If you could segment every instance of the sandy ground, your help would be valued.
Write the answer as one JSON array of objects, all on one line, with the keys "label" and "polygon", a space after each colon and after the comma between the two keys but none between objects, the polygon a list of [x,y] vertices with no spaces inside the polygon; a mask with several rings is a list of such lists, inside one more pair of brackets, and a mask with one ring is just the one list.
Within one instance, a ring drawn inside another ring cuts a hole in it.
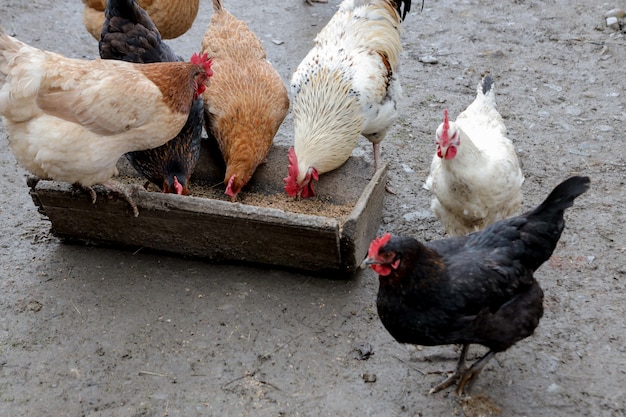
[{"label": "sandy ground", "polygon": [[[0,240],[0,416],[411,416],[492,415],[513,416],[620,416],[626,414],[626,326],[624,322],[625,261],[625,181],[624,126],[626,121],[625,34],[604,26],[603,14],[615,7],[626,7],[623,0],[607,2],[517,0],[505,3],[492,0],[427,0],[422,13],[417,2],[405,22],[402,76],[405,94],[401,118],[383,144],[383,158],[390,163],[390,183],[398,195],[386,195],[382,230],[428,240],[442,237],[442,228],[429,211],[430,194],[422,188],[434,150],[434,133],[446,106],[454,116],[472,101],[481,72],[489,70],[495,77],[499,106],[521,159],[525,176],[523,208],[538,204],[555,184],[574,173],[591,176],[592,188],[566,213],[567,227],[553,258],[536,273],[546,293],[546,312],[535,334],[492,360],[465,399],[446,391],[429,397],[428,389],[444,377],[437,371],[453,369],[458,351],[453,346],[418,348],[397,344],[382,327],[375,310],[376,278],[372,271],[359,272],[349,281],[333,281],[291,272],[209,264],[161,255],[62,244],[49,234],[49,224],[37,211],[28,194],[24,171],[17,166],[0,129],[1,216],[3,225]],[[329,19],[339,1],[307,7],[302,0],[282,2],[226,0],[226,7],[257,31],[285,82],[310,47],[312,38]],[[0,4],[0,24],[23,41],[73,57],[97,57],[97,45],[81,24],[82,5],[79,1],[3,0]],[[185,57],[197,49],[211,14],[209,0],[202,0],[200,13],[191,31],[170,43]],[[293,130],[289,115],[277,137],[277,143],[288,144]],[[371,159],[371,146],[363,139],[355,153]],[[374,351],[368,359],[360,360],[354,349]],[[483,352],[478,346],[469,353],[473,359]]]}]

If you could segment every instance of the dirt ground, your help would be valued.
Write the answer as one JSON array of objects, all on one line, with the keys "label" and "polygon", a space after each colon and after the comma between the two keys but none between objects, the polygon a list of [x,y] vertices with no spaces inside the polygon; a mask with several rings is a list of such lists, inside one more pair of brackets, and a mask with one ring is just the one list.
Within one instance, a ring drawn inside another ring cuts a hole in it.
[{"label": "dirt ground", "polygon": [[[342,282],[285,271],[213,264],[154,254],[61,244],[49,232],[50,223],[38,213],[28,193],[24,171],[17,166],[0,128],[1,227],[0,243],[0,416],[410,416],[620,416],[626,414],[625,238],[625,203],[626,41],[622,32],[606,27],[603,14],[615,7],[626,8],[625,1],[593,2],[578,0],[463,0],[427,0],[423,10],[416,0],[403,32],[402,77],[405,96],[400,119],[383,143],[383,158],[390,163],[390,184],[398,195],[386,195],[381,230],[429,240],[441,237],[443,230],[429,210],[430,194],[422,188],[434,150],[434,133],[446,106],[454,116],[472,102],[481,72],[490,71],[495,78],[498,103],[525,170],[524,209],[537,205],[558,182],[576,173],[591,176],[593,186],[566,214],[567,226],[553,258],[536,273],[546,295],[546,312],[535,334],[492,360],[465,398],[456,398],[449,390],[428,397],[428,389],[444,377],[436,371],[453,369],[459,349],[452,346],[419,348],[397,344],[383,328],[374,309],[378,283],[373,271],[362,271]],[[308,6],[301,0],[282,2],[227,0],[224,5],[256,31],[285,81],[310,48],[313,37],[331,17],[339,0]],[[1,0],[0,22],[8,32],[35,46],[80,58],[96,58],[97,44],[81,25],[81,1]],[[197,50],[211,14],[210,1],[204,0],[192,30],[170,43],[184,57]],[[293,127],[289,115],[275,140],[289,145]],[[354,153],[372,159],[371,145],[363,138]],[[473,359],[484,351],[476,346],[469,353]],[[374,352],[359,358],[358,350]]]}]

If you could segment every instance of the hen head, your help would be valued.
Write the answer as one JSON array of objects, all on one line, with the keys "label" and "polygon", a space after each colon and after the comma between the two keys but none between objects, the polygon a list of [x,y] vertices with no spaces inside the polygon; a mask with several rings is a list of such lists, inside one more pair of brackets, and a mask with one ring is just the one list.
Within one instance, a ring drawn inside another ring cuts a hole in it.
[{"label": "hen head", "polygon": [[199,55],[198,53],[194,53],[191,58],[190,62],[195,65],[199,65],[203,68],[203,72],[198,72],[194,77],[194,100],[198,99],[206,89],[206,83],[213,74],[212,65],[212,59],[208,58],[208,54],[206,53]]},{"label": "hen head", "polygon": [[[234,174],[229,177],[227,181],[225,181],[226,187],[225,193],[230,197],[232,202],[235,201],[238,194],[245,185],[247,184],[248,180],[237,175]],[[248,175],[248,179],[251,177]]]},{"label": "hen head", "polygon": [[386,250],[386,246],[393,236],[389,233],[387,233],[382,236],[375,239],[371,242],[368,252],[368,257],[364,260],[363,264],[368,265],[381,276],[386,276],[392,273],[393,270],[397,269],[401,261],[401,260],[394,251]]},{"label": "hen head", "polygon": [[289,150],[288,158],[289,162],[288,173],[288,177],[284,178],[285,186],[285,190],[289,196],[294,197],[298,196],[304,198],[315,196],[315,193],[313,185],[313,180],[319,180],[319,175],[317,170],[313,167],[309,167],[301,181],[298,181],[299,174],[298,161],[293,146]]},{"label": "hen head", "polygon": [[178,179],[177,176],[173,176],[173,179],[170,181],[167,179],[164,180],[163,185],[163,193],[171,193],[181,195],[189,195],[189,191],[186,185],[186,180],[185,184],[181,184]]},{"label": "hen head", "polygon": [[444,122],[437,128],[436,134],[437,156],[448,160],[452,159],[456,156],[458,148],[460,144],[460,133],[456,125],[449,122],[448,111],[446,108],[444,111]]}]

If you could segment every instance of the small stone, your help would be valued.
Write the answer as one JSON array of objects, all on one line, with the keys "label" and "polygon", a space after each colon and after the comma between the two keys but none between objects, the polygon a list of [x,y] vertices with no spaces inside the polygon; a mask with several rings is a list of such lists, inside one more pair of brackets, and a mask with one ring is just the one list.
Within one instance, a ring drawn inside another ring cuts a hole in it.
[{"label": "small stone", "polygon": [[363,343],[358,343],[353,349],[353,357],[358,360],[365,360],[369,359],[370,356],[374,354],[374,353],[372,345],[366,342],[361,342]]},{"label": "small stone", "polygon": [[425,55],[418,58],[419,61],[426,64],[436,64],[438,63],[438,59],[435,57],[431,55]]},{"label": "small stone", "polygon": [[365,383],[372,383],[376,382],[377,379],[376,374],[364,373],[363,375],[362,373],[362,378]]},{"label": "small stone", "polygon": [[280,45],[284,44],[284,41],[275,39],[273,39],[272,42],[277,45]]},{"label": "small stone", "polygon": [[619,30],[620,26],[619,25],[619,21],[617,17],[612,16],[607,18],[606,19],[606,25],[612,29],[617,30]]}]

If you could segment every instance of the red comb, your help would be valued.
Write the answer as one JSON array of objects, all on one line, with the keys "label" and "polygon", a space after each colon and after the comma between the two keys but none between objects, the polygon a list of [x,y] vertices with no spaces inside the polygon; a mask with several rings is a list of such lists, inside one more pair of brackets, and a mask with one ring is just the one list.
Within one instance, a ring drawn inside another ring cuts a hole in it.
[{"label": "red comb", "polygon": [[226,194],[231,197],[235,197],[236,195],[232,189],[232,186],[234,182],[236,175],[232,175],[229,180],[226,189],[225,194]]},{"label": "red comb", "polygon": [[444,109],[444,117],[443,126],[441,134],[441,145],[443,146],[447,146],[449,139],[449,122],[448,109]]},{"label": "red comb", "polygon": [[297,179],[298,171],[298,163],[294,148],[292,146],[288,152],[288,159],[289,163],[288,170],[288,177],[284,178],[285,186],[285,190],[289,196],[294,197],[297,195],[298,191]]},{"label": "red comb", "polygon": [[209,77],[213,75],[213,72],[211,68],[212,64],[212,59],[209,59],[207,53],[200,55],[198,53],[194,53],[192,56],[190,61],[192,64],[201,65],[204,67],[206,72]]},{"label": "red comb", "polygon": [[373,258],[378,255],[379,249],[383,246],[388,243],[392,236],[390,233],[387,233],[382,236],[373,240],[370,245],[368,253],[368,258]]},{"label": "red comb", "polygon": [[178,180],[179,179],[175,176],[174,175],[173,181],[173,185],[177,195],[182,195],[183,193],[184,188],[183,187]]}]

